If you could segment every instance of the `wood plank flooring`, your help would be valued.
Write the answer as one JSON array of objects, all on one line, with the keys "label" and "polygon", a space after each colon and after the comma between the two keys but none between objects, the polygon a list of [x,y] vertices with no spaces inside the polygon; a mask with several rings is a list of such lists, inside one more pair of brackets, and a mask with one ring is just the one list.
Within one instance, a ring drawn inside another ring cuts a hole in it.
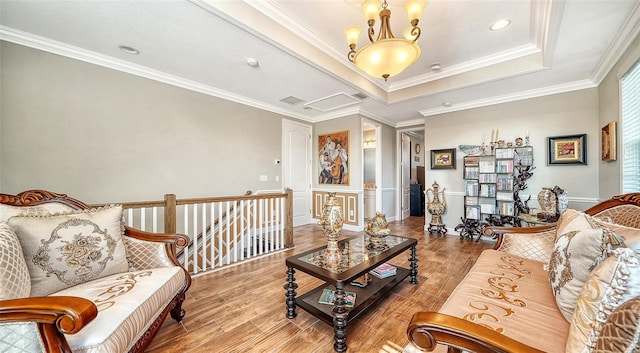
[{"label": "wood plank flooring", "polygon": [[[285,293],[283,286],[286,281],[285,258],[325,244],[326,240],[318,224],[294,228],[295,248],[234,267],[195,277],[183,308],[187,311],[183,322],[186,329],[169,317],[148,349],[148,353],[167,353],[171,352],[198,353],[235,352],[328,353],[333,352],[333,328],[297,307],[298,316],[291,320],[286,318]],[[435,311],[443,304],[447,297],[472,266],[481,251],[494,245],[493,240],[483,239],[478,242],[461,239],[456,235],[443,236],[431,235],[423,231],[424,217],[410,217],[405,221],[391,222],[389,226],[394,234],[418,239],[417,256],[419,260],[419,285],[411,285],[407,279],[401,283],[378,306],[348,325],[347,338],[348,352],[377,352],[388,340],[403,346],[407,344],[406,329],[413,314],[418,311]],[[298,271],[296,277],[299,295],[321,284],[319,280]],[[408,267],[408,251],[407,256],[399,255],[391,263]],[[343,231],[344,236],[355,236],[355,232]]]}]

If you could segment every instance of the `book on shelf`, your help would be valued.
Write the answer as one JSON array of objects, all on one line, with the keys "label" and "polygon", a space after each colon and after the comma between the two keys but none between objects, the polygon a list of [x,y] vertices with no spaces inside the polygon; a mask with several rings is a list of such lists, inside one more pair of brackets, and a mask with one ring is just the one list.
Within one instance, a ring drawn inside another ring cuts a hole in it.
[{"label": "book on shelf", "polygon": [[[320,296],[319,303],[333,305],[335,302],[335,293],[332,289],[325,288]],[[355,306],[356,292],[345,292],[345,306],[351,308]]]},{"label": "book on shelf", "polygon": [[497,174],[493,173],[480,173],[478,177],[480,183],[495,183],[497,179]]},{"label": "book on shelf", "polygon": [[498,201],[498,204],[500,215],[514,216],[514,203],[512,202]]},{"label": "book on shelf", "polygon": [[479,220],[480,218],[480,207],[471,207],[467,206],[466,208],[465,206],[465,218],[470,219]]},{"label": "book on shelf", "polygon": [[480,191],[479,196],[482,197],[495,197],[496,189],[496,185],[494,184],[481,184],[480,187]]},{"label": "book on shelf", "polygon": [[501,160],[497,161],[496,168],[496,172],[499,173],[512,173],[513,171],[513,160],[511,159],[509,160]]},{"label": "book on shelf", "polygon": [[479,161],[479,157],[477,156],[465,156],[464,159],[464,164],[468,166],[477,166]]},{"label": "book on shelf", "polygon": [[481,156],[479,160],[479,172],[482,173],[494,173],[495,171],[495,157],[493,156]]},{"label": "book on shelf", "polygon": [[465,196],[465,204],[468,206],[474,206],[478,205],[478,197],[471,196],[467,196],[466,198]]},{"label": "book on shelf", "polygon": [[395,266],[385,263],[383,264],[382,264],[370,271],[371,274],[377,277],[382,279],[396,275],[397,271],[397,269]]},{"label": "book on shelf", "polygon": [[470,167],[466,166],[464,170],[465,170],[464,177],[466,179],[478,179],[479,167]]},{"label": "book on shelf", "polygon": [[479,186],[478,181],[476,180],[467,180],[465,183],[465,196],[478,196]]}]

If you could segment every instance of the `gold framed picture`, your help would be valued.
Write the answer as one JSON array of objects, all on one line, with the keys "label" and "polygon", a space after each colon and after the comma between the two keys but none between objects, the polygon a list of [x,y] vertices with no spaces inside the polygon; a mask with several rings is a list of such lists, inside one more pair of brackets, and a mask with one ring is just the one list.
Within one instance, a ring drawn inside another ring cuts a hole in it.
[{"label": "gold framed picture", "polygon": [[580,134],[578,135],[572,135],[549,137],[547,138],[548,146],[547,145],[548,153],[547,165],[587,165],[587,150],[586,146],[587,142],[587,134]]},{"label": "gold framed picture", "polygon": [[455,148],[447,149],[431,150],[431,169],[456,169],[456,156],[455,152],[456,152]]},{"label": "gold framed picture", "polygon": [[616,143],[617,127],[616,121],[612,121],[606,125],[601,129],[601,161],[615,161],[617,156],[616,155]]},{"label": "gold framed picture", "polygon": [[349,130],[318,135],[319,180],[319,184],[330,184],[349,185],[349,165],[348,161],[349,153]]}]

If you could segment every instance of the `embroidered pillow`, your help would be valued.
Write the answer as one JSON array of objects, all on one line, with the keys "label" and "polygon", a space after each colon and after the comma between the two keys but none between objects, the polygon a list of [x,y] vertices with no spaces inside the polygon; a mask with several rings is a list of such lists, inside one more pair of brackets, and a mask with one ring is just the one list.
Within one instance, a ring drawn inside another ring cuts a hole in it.
[{"label": "embroidered pillow", "polygon": [[621,244],[622,239],[614,232],[597,224],[592,217],[581,212],[573,210],[567,210],[562,214],[558,223],[558,229],[554,247],[549,260],[549,280],[559,309],[566,320],[570,322],[576,303],[577,298],[592,269],[606,258],[607,251],[613,247]]},{"label": "embroidered pillow", "polygon": [[29,297],[31,286],[28,269],[23,254],[21,246],[15,233],[6,223],[0,221],[0,300]]},{"label": "embroidered pillow", "polygon": [[31,279],[31,296],[44,296],[72,286],[109,275],[128,271],[128,266],[125,247],[122,237],[124,230],[122,219],[122,206],[111,206],[58,215],[32,217],[34,216],[18,216],[10,218],[7,223],[14,229],[20,241]]},{"label": "embroidered pillow", "polygon": [[66,205],[59,203],[53,202],[43,204],[34,206],[15,206],[3,204],[0,203],[0,221],[7,221],[10,217],[22,215],[37,216],[44,216],[61,213],[70,212],[74,210],[74,209]]},{"label": "embroidered pillow", "polygon": [[[593,270],[578,297],[576,307],[572,319],[567,342],[566,352],[584,353],[591,352],[595,346],[604,324],[614,310],[624,303],[640,295],[640,254],[628,248],[618,248],[612,252],[611,256]],[[636,330],[638,326],[636,321]]]},{"label": "embroidered pillow", "polygon": [[640,247],[637,246],[640,245],[640,229],[626,226],[614,223],[596,216],[597,217],[593,217],[594,221],[599,225],[607,228],[613,231],[624,238],[624,246],[631,248],[635,251],[640,251]]}]

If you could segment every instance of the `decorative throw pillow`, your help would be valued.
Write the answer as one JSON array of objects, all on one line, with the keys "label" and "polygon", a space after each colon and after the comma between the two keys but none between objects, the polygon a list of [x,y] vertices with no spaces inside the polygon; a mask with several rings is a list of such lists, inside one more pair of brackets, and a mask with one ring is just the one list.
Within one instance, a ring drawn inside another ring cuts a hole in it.
[{"label": "decorative throw pillow", "polygon": [[31,278],[31,296],[44,296],[72,286],[109,275],[128,271],[126,251],[123,239],[124,225],[122,221],[122,206],[111,206],[58,215],[36,217],[28,216],[11,217],[7,223],[15,230],[22,247]]},{"label": "decorative throw pillow", "polygon": [[21,246],[15,233],[12,228],[5,223],[0,221],[0,300],[29,297],[31,286],[28,269],[23,254]]},{"label": "decorative throw pillow", "polygon": [[66,205],[54,202],[33,206],[15,206],[3,204],[0,203],[0,221],[7,221],[10,217],[22,215],[35,216],[44,216],[74,211],[74,209]]},{"label": "decorative throw pillow", "polygon": [[593,270],[578,297],[569,332],[566,349],[567,352],[591,352],[595,346],[603,325],[614,310],[624,303],[640,295],[640,254],[628,248],[618,248],[612,252],[611,256]]},{"label": "decorative throw pillow", "polygon": [[640,244],[640,229],[626,226],[614,223],[596,216],[597,217],[593,217],[594,221],[599,225],[607,228],[613,231],[624,238],[624,246],[631,248],[635,251],[640,251],[640,247],[636,247]]},{"label": "decorative throw pillow", "polygon": [[549,279],[558,307],[567,321],[571,321],[577,298],[592,269],[606,258],[608,250],[621,244],[623,239],[614,232],[605,227],[600,226],[592,217],[581,212],[573,210],[567,210],[561,215],[558,225],[558,232],[549,262]]}]

